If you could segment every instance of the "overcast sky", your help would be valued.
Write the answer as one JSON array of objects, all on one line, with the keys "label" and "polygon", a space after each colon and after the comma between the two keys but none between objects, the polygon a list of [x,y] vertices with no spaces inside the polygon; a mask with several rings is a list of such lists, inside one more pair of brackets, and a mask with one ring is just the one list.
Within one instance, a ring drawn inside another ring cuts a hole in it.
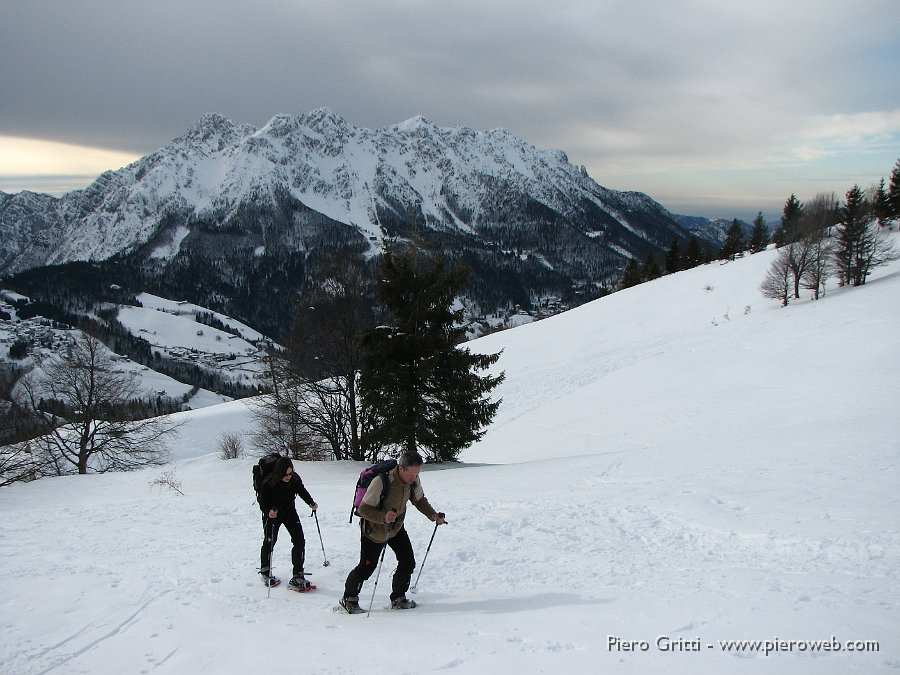
[{"label": "overcast sky", "polygon": [[644,191],[675,213],[750,219],[759,211],[777,216],[791,192],[803,199],[828,190],[842,197],[856,182],[865,187],[888,175],[900,155],[900,2],[894,0],[345,0],[5,0],[0,31],[0,190],[60,191],[84,186],[105,169],[115,169],[166,144],[208,111],[260,127],[277,113],[298,114],[326,105],[357,127],[379,128],[421,114],[441,126],[467,126],[480,130],[502,127],[540,148],[559,148],[606,188]]}]

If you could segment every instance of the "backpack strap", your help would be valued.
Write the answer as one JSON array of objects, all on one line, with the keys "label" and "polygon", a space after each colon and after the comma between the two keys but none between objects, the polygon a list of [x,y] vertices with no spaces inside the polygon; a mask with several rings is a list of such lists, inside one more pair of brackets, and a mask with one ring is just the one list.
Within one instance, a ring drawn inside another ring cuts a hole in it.
[{"label": "backpack strap", "polygon": [[[382,509],[390,487],[390,482],[388,474],[391,472],[387,471],[380,474],[382,481],[382,490],[378,505],[378,509]],[[414,490],[418,487],[418,479],[415,479],[410,485],[411,494],[414,494]]]},{"label": "backpack strap", "polygon": [[378,505],[379,509],[383,508],[383,506],[390,488],[390,483],[388,475],[390,471],[387,471],[380,474],[382,481],[382,487],[381,494]]}]

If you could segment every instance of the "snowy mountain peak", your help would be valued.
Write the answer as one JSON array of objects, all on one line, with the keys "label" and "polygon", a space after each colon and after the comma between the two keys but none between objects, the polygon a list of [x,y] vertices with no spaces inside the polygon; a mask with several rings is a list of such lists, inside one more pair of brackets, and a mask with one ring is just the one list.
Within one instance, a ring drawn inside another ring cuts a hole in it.
[{"label": "snowy mountain peak", "polygon": [[181,136],[173,141],[173,143],[215,145],[220,149],[232,144],[255,130],[252,126],[237,123],[218,113],[206,113]]},{"label": "snowy mountain peak", "polygon": [[235,126],[237,124],[218,112],[210,112],[202,115],[194,125],[192,125],[191,129],[196,128],[219,127],[228,128]]},{"label": "snowy mountain peak", "polygon": [[438,129],[438,127],[430,120],[421,115],[417,115],[390,127],[390,128],[402,133],[407,132],[413,132],[422,129]]},{"label": "snowy mountain peak", "polygon": [[[212,202],[237,204],[256,194],[290,193],[296,200],[334,220],[358,227],[364,236],[382,237],[380,212],[388,216],[413,208],[427,225],[468,232],[493,225],[499,214],[483,208],[498,199],[496,178],[502,176],[505,190],[513,189],[523,196],[514,199],[538,203],[570,219],[589,204],[603,212],[592,219],[616,219],[621,209],[608,202],[613,193],[584,178],[561,151],[543,151],[499,128],[483,133],[460,127],[442,128],[420,115],[380,130],[357,129],[326,106],[298,116],[276,115],[261,129],[232,121],[218,113],[206,114],[167,146],[121,171],[104,176],[83,192],[94,195],[89,204],[104,203],[103,211],[85,210],[79,191],[66,196],[59,213],[46,214],[54,229],[67,230],[67,237],[52,237],[55,261],[101,259],[135,248],[157,234],[161,223],[175,211],[191,217],[207,214]],[[22,269],[47,262],[38,258],[0,261],[0,271]],[[15,224],[4,220],[0,225],[7,233]]]},{"label": "snowy mountain peak", "polygon": [[170,264],[220,265],[225,258],[259,260],[261,253],[306,258],[313,251],[346,250],[374,255],[386,239],[427,233],[432,243],[483,267],[482,283],[495,285],[489,266],[516,268],[517,297],[486,293],[476,312],[537,300],[539,296],[563,297],[578,292],[574,302],[616,282],[627,258],[665,251],[675,237],[687,240],[685,232],[651,198],[603,188],[570,163],[563,151],[540,149],[502,129],[479,131],[464,127],[440,127],[421,115],[375,130],[353,126],[331,109],[324,106],[300,115],[277,114],[261,128],[233,121],[218,113],[205,114],[182,135],[157,151],[120,170],[102,174],[90,187],[54,199],[24,194],[0,199],[0,274],[71,261],[103,261],[117,255],[149,260],[156,268]]},{"label": "snowy mountain peak", "polygon": [[319,107],[301,116],[298,121],[301,125],[325,135],[332,134],[347,134],[351,131],[352,127],[348,122],[330,108],[326,107]]}]

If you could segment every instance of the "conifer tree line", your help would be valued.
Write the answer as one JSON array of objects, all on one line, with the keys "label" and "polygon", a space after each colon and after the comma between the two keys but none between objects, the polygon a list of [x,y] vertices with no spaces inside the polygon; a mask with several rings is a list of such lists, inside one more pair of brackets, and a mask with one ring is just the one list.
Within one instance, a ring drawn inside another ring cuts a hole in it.
[{"label": "conifer tree line", "polygon": [[858,184],[847,191],[842,202],[832,193],[820,193],[804,204],[792,193],[785,203],[781,223],[773,238],[778,247],[778,252],[761,286],[761,290],[766,297],[779,300],[786,307],[792,299],[800,299],[801,290],[812,291],[812,299],[818,299],[824,294],[827,281],[836,277],[839,286],[862,286],[874,268],[899,258],[900,254],[888,238],[889,224],[900,219],[900,159],[893,168],[888,188],[883,178],[875,185],[864,191]]},{"label": "conifer tree line", "polygon": [[752,254],[766,249],[770,239],[769,231],[761,211],[754,221],[753,230],[748,241],[739,221],[734,218],[726,233],[726,238],[721,248],[715,251],[702,244],[696,236],[691,236],[682,253],[678,239],[674,239],[665,256],[662,267],[653,253],[648,254],[642,264],[633,258],[629,258],[619,286],[620,290],[673,273],[693,268],[710,262],[715,259],[733,259],[749,249]]},{"label": "conifer tree line", "polygon": [[762,212],[758,212],[748,238],[738,220],[734,218],[728,229],[722,246],[716,253],[703,249],[696,237],[691,237],[684,253],[679,248],[678,241],[674,240],[664,259],[664,268],[651,253],[642,263],[634,258],[628,260],[619,285],[620,289],[628,288],[663,275],[692,268],[716,259],[731,260],[748,252],[752,254],[765,250],[771,242],[778,246],[778,255],[761,287],[765,296],[781,300],[786,306],[791,298],[800,298],[800,290],[811,290],[814,300],[820,297],[829,278],[836,276],[840,285],[862,286],[873,268],[895,259],[896,255],[886,236],[889,222],[900,219],[900,160],[898,160],[887,183],[884,179],[865,190],[856,184],[847,192],[842,203],[832,194],[819,194],[804,204],[793,193],[786,201],[779,226],[771,233]]},{"label": "conifer tree line", "polygon": [[[660,277],[665,274],[669,274],[688,269],[710,262],[714,259],[714,251],[706,245],[702,244],[696,236],[691,236],[682,253],[678,238],[674,238],[666,254],[662,266],[653,252],[649,253],[642,263],[634,258],[629,258],[619,285],[619,289],[628,288]],[[733,224],[740,230],[739,222],[735,220]]]},{"label": "conifer tree line", "polygon": [[498,361],[500,354],[475,354],[464,346],[464,311],[456,301],[465,287],[470,271],[461,264],[451,266],[442,254],[427,254],[413,246],[403,248],[391,243],[377,260],[374,277],[361,259],[335,259],[321,282],[298,302],[294,326],[282,349],[271,349],[269,358],[272,395],[260,398],[254,410],[256,446],[297,458],[372,461],[410,449],[421,453],[430,461],[454,461],[462,450],[481,438],[501,403],[489,397],[504,375],[486,372]]}]

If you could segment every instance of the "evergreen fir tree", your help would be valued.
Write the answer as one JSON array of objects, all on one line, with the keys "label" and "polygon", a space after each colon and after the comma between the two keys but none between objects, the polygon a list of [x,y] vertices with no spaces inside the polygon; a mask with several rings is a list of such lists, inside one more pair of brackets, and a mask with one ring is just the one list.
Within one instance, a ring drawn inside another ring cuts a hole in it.
[{"label": "evergreen fir tree", "polygon": [[866,213],[867,209],[863,193],[859,186],[855,185],[846,195],[845,205],[841,210],[841,221],[837,224],[835,257],[841,285],[859,285],[865,282],[865,278],[861,276],[862,271],[859,264],[859,259],[866,235],[867,225]]},{"label": "evergreen fir tree", "polygon": [[888,190],[888,202],[890,219],[900,219],[900,159],[898,159],[894,167],[892,172]]},{"label": "evergreen fir tree", "polygon": [[891,218],[891,211],[888,194],[885,187],[885,182],[883,177],[873,191],[872,204],[872,211],[873,215],[881,226],[885,226]]},{"label": "evergreen fir tree", "polygon": [[665,268],[667,273],[675,273],[681,269],[681,261],[679,247],[677,238],[673,238],[672,244],[666,256],[665,263]]},{"label": "evergreen fir tree", "polygon": [[775,242],[780,246],[797,241],[800,237],[800,222],[803,215],[803,205],[794,194],[791,194],[785,204],[781,221],[781,227]]},{"label": "evergreen fir tree", "polygon": [[662,271],[655,257],[652,253],[649,253],[645,261],[642,270],[642,276],[644,280],[649,281],[658,278],[662,276]]},{"label": "evergreen fir tree", "polygon": [[629,288],[641,284],[643,281],[641,270],[635,258],[629,258],[628,262],[624,271],[621,283],[621,288]]},{"label": "evergreen fir tree", "polygon": [[726,234],[726,238],[724,243],[718,254],[718,258],[722,260],[729,259],[734,260],[737,255],[743,251],[745,247],[743,230],[738,220],[734,218]]},{"label": "evergreen fir tree", "polygon": [[465,348],[456,346],[463,340],[462,310],[453,310],[454,301],[466,283],[469,271],[460,264],[448,270],[442,253],[428,260],[414,249],[398,252],[388,248],[381,258],[377,284],[379,298],[393,318],[392,325],[382,325],[368,332],[363,339],[364,357],[360,380],[360,394],[369,426],[364,431],[362,441],[369,457],[386,448],[424,452],[431,460],[454,460],[460,451],[480,438],[499,407],[499,401],[492,402],[486,397],[503,379],[503,374],[493,376],[476,374],[497,362],[499,354],[474,354]]},{"label": "evergreen fir tree", "polygon": [[758,212],[757,216],[754,220],[749,242],[749,246],[751,253],[757,253],[765,250],[769,243],[770,238],[768,228],[762,212]]},{"label": "evergreen fir tree", "polygon": [[682,263],[684,269],[690,269],[698,266],[704,263],[704,252],[698,240],[695,236],[692,236],[688,242]]}]

